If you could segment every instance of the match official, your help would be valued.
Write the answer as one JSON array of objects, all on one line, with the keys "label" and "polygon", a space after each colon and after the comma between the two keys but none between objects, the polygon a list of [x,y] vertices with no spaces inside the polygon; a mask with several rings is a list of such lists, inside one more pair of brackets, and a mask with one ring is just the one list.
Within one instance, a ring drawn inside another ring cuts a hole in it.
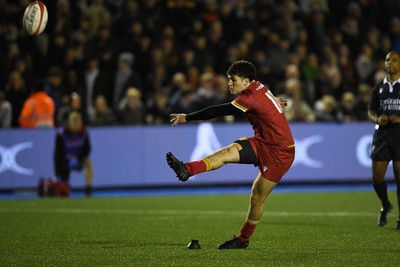
[{"label": "match official", "polygon": [[[387,54],[385,60],[385,67],[387,75],[384,80],[377,84],[373,90],[368,113],[369,119],[376,124],[371,151],[373,184],[376,193],[381,202],[382,206],[378,219],[378,225],[383,226],[387,224],[388,213],[392,210],[393,206],[388,197],[387,188],[387,184],[384,178],[386,173],[389,161],[393,161],[393,170],[395,179],[397,186],[397,200],[400,213],[400,53],[391,51]],[[394,228],[400,231],[400,215]]]}]

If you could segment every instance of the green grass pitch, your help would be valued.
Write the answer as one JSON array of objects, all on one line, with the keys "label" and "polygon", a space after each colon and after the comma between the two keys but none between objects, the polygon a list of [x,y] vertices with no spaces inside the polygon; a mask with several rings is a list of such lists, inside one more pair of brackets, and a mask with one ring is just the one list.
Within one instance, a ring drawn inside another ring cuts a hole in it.
[{"label": "green grass pitch", "polygon": [[[248,248],[244,250],[218,250],[216,246],[238,233],[245,217],[248,204],[248,195],[168,196],[136,197],[6,200],[0,201],[0,266],[400,266],[400,232],[393,229],[398,215],[397,204],[389,217],[389,222],[384,228],[376,225],[378,212],[380,207],[374,192],[351,192],[307,193],[272,193],[267,202],[263,219],[258,226]],[[191,239],[200,239],[201,250],[190,250],[186,247]],[[396,203],[395,193],[390,191],[391,202]]]}]

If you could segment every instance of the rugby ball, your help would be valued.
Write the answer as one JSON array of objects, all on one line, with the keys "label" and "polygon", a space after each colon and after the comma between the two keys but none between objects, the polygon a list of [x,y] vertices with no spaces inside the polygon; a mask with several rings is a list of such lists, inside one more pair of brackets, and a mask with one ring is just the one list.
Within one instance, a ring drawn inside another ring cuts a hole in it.
[{"label": "rugby ball", "polygon": [[48,14],[46,6],[40,1],[34,1],[29,4],[26,8],[23,17],[23,26],[26,32],[30,35],[36,36],[41,34],[44,30],[46,27],[48,20]]}]

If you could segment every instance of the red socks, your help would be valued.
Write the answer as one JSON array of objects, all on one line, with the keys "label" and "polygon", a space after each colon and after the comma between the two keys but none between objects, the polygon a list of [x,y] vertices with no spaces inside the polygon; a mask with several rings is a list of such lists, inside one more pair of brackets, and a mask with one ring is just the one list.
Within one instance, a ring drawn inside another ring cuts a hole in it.
[{"label": "red socks", "polygon": [[237,238],[242,242],[244,243],[248,241],[253,234],[257,225],[258,221],[254,221],[247,219],[246,219],[242,226],[240,233],[240,234]]},{"label": "red socks", "polygon": [[208,168],[207,161],[203,159],[203,160],[196,161],[190,162],[185,163],[187,171],[188,171],[191,176],[193,176],[200,173],[205,172],[209,170]]}]

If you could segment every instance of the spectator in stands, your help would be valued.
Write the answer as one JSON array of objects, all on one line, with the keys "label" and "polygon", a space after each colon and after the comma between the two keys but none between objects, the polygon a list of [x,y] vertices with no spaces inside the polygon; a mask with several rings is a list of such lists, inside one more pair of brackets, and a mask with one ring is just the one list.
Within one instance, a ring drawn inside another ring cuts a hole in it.
[{"label": "spectator in stands", "polygon": [[356,74],[355,76],[356,71],[355,69],[354,62],[351,58],[350,53],[348,46],[344,44],[340,44],[338,48],[337,55],[337,62],[339,69],[340,69],[343,83],[349,85],[354,86],[357,79]]},{"label": "spectator in stands", "polygon": [[11,125],[12,119],[12,107],[10,103],[6,100],[5,95],[1,90],[0,93],[0,128],[10,128],[12,124]]},{"label": "spectator in stands", "polygon": [[32,59],[32,63],[34,67],[32,68],[33,76],[37,78],[38,79],[43,79],[46,77],[46,73],[47,73],[50,66],[49,65],[50,60],[49,59],[50,55],[49,54],[50,52],[49,37],[50,36],[45,33],[44,33],[39,36],[36,37],[34,41],[34,46],[30,48],[32,52],[30,54]]},{"label": "spectator in stands", "polygon": [[142,96],[140,90],[134,87],[129,87],[126,92],[126,95],[121,101],[118,108],[118,118],[120,123],[124,125],[141,125],[145,124],[146,114],[145,116],[146,111],[141,99]]},{"label": "spectator in stands", "polygon": [[313,105],[316,99],[316,81],[319,74],[319,64],[317,55],[314,53],[310,53],[306,56],[306,61],[304,62],[306,63],[301,66],[301,77],[303,77],[304,81],[304,88],[305,94],[307,97],[305,99],[309,105]]},{"label": "spectator in stands", "polygon": [[82,105],[82,100],[80,95],[76,92],[72,92],[69,99],[69,104],[64,106],[57,110],[56,119],[56,125],[60,127],[67,125],[68,119],[69,114],[73,111],[78,112],[81,114],[83,124],[87,124],[88,123],[88,119],[85,111]]},{"label": "spectator in stands", "polygon": [[170,98],[170,100],[169,104],[171,105],[172,111],[173,112],[181,110],[184,110],[192,112],[193,111],[200,106],[199,99],[195,89],[193,88],[188,84],[187,84],[179,89],[181,90],[177,92]]},{"label": "spectator in stands", "polygon": [[214,80],[213,73],[207,72],[201,75],[200,85],[197,89],[198,100],[199,102],[200,108],[204,108],[210,105],[214,105],[218,104],[219,100],[217,93],[215,89],[215,85]]},{"label": "spectator in stands", "polygon": [[322,50],[323,46],[327,43],[329,39],[328,24],[327,20],[328,14],[322,10],[317,9],[312,11],[309,18],[306,22],[306,26],[309,37],[309,45],[312,51],[315,51],[318,56],[322,56]]},{"label": "spectator in stands", "polygon": [[169,96],[167,93],[163,92],[157,92],[152,99],[149,99],[147,103],[147,115],[146,120],[147,124],[168,124],[170,120],[170,114],[172,113],[171,108],[168,101],[169,100]]},{"label": "spectator in stands", "polygon": [[393,17],[390,22],[390,36],[392,43],[392,50],[395,51],[400,51],[400,17],[398,16],[394,17]]},{"label": "spectator in stands", "polygon": [[88,19],[89,25],[89,31],[88,33],[90,37],[95,35],[99,28],[100,28],[104,25],[103,24],[107,25],[111,25],[112,19],[111,12],[107,8],[104,0],[92,0],[94,1],[90,1],[90,5],[84,10],[83,9],[84,13],[83,15]]},{"label": "spectator in stands", "polygon": [[53,100],[44,90],[44,84],[41,82],[35,82],[32,87],[32,93],[27,99],[24,103],[19,119],[20,127],[25,128],[54,128],[55,104]]},{"label": "spectator in stands", "polygon": [[198,67],[194,65],[193,65],[189,67],[188,67],[186,71],[187,80],[188,84],[185,86],[188,86],[192,88],[197,88],[200,84],[200,71]]},{"label": "spectator in stands", "polygon": [[367,82],[373,73],[374,69],[375,71],[375,66],[373,60],[373,51],[370,45],[366,43],[362,43],[360,54],[357,57],[355,63],[355,68],[360,82]]},{"label": "spectator in stands", "polygon": [[338,67],[336,66],[329,66],[327,72],[327,81],[324,85],[323,91],[323,95],[331,95],[336,98],[335,99],[336,101],[340,101],[342,94],[349,91],[353,91],[353,88],[349,85],[344,83],[342,79],[342,75]]},{"label": "spectator in stands", "polygon": [[353,93],[351,92],[345,92],[342,96],[342,98],[340,104],[338,108],[337,116],[339,121],[344,122],[354,122],[358,120],[354,111],[355,101],[355,97]]},{"label": "spectator in stands", "polygon": [[164,87],[163,90],[164,92],[173,97],[174,97],[175,94],[180,92],[183,87],[188,86],[187,82],[186,78],[187,79],[185,74],[181,72],[178,72],[174,73],[169,84],[169,86]]},{"label": "spectator in stands", "polygon": [[381,60],[385,58],[387,51],[390,51],[392,48],[392,43],[390,38],[388,35],[382,34],[379,43],[378,50],[376,51],[375,52],[374,56],[375,60]]},{"label": "spectator in stands", "polygon": [[64,74],[62,69],[57,67],[50,67],[47,73],[47,78],[44,85],[44,90],[47,94],[49,96],[53,99],[55,106],[56,110],[57,109],[64,105],[68,104],[68,93],[63,86],[63,84]]},{"label": "spectator in stands", "polygon": [[120,101],[125,95],[127,88],[131,87],[135,87],[141,90],[143,89],[142,81],[139,77],[137,73],[132,69],[132,65],[134,62],[135,56],[131,53],[125,52],[120,54],[118,58],[117,69],[114,75],[113,82],[113,89],[112,94],[109,99],[112,99],[111,106],[114,112],[118,110],[118,106]]},{"label": "spectator in stands", "polygon": [[358,121],[367,121],[369,120],[368,115],[368,107],[371,97],[372,90],[371,86],[365,83],[363,83],[358,86],[358,93],[357,97],[355,101],[354,108],[353,108],[355,116],[356,117]]},{"label": "spectator in stands", "polygon": [[338,122],[337,113],[337,102],[335,98],[333,96],[329,95],[324,95],[320,100],[315,103],[315,108],[314,108],[316,116],[316,121],[327,122]]},{"label": "spectator in stands", "polygon": [[291,78],[286,81],[286,93],[288,101],[287,100],[287,105],[284,109],[284,114],[288,121],[307,122],[315,122],[316,116],[313,110],[307,103],[302,96],[303,92],[300,81],[295,78]]},{"label": "spectator in stands", "polygon": [[340,26],[343,34],[343,42],[348,46],[350,51],[350,55],[354,58],[355,56],[359,54],[359,50],[361,46],[361,43],[363,39],[361,35],[361,32],[359,22],[355,17],[348,15]]},{"label": "spectator in stands", "polygon": [[[271,32],[269,35],[269,43],[267,51],[268,51],[267,56],[271,63],[271,69],[273,70],[273,74],[278,80],[284,77],[285,73],[285,68],[288,61],[290,44],[288,40],[286,40],[280,36],[278,32]],[[271,82],[271,87],[275,87],[276,80]]]},{"label": "spectator in stands", "polygon": [[85,127],[80,112],[72,111],[68,116],[68,121],[67,125],[57,130],[55,142],[54,158],[53,156],[55,173],[58,180],[68,183],[69,181],[71,171],[83,171],[84,173],[86,186],[85,191],[86,196],[91,196],[92,191],[93,169],[93,165],[90,157],[91,149],[91,145],[89,133]]},{"label": "spectator in stands", "polygon": [[112,35],[110,27],[112,26],[106,22],[102,22],[104,23],[98,29],[96,35],[88,39],[84,47],[84,52],[86,56],[92,56],[97,57],[100,61],[101,66],[108,71],[112,71],[114,68],[115,57],[119,50],[119,44]]},{"label": "spectator in stands", "polygon": [[64,82],[65,91],[70,95],[71,93],[76,92],[80,94],[81,95],[84,90],[83,83],[79,80],[79,76],[76,70],[72,69],[69,69],[66,74],[66,76]]},{"label": "spectator in stands", "polygon": [[89,125],[94,126],[109,126],[114,125],[118,122],[117,121],[115,114],[111,108],[108,105],[106,98],[102,95],[98,95],[95,100],[94,107],[90,110],[89,115]]},{"label": "spectator in stands", "polygon": [[159,63],[154,65],[147,75],[145,89],[143,93],[143,99],[147,100],[153,97],[155,93],[161,91],[168,86],[168,83],[170,79],[166,65],[162,63]]},{"label": "spectator in stands", "polygon": [[88,59],[86,69],[83,74],[81,78],[83,82],[83,91],[81,95],[82,96],[83,106],[87,115],[93,109],[95,98],[100,95],[104,95],[105,96],[110,95],[110,87],[111,85],[109,76],[106,71],[102,70],[100,67],[100,63],[98,58],[93,56]]},{"label": "spectator in stands", "polygon": [[5,87],[5,97],[10,103],[12,107],[12,118],[11,127],[19,127],[19,117],[25,101],[29,95],[24,79],[18,71],[14,71],[10,73],[7,83]]},{"label": "spectator in stands", "polygon": [[32,66],[30,57],[20,56],[22,57],[17,58],[14,64],[14,67],[11,73],[18,72],[20,75],[23,81],[28,82],[32,82],[32,81],[34,77],[32,73]]}]

